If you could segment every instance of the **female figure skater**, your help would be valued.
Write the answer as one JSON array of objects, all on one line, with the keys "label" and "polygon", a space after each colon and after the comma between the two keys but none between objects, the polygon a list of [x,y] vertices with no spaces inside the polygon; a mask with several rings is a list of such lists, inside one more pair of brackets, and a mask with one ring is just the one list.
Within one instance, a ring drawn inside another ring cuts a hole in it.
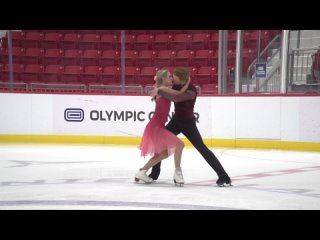
[{"label": "female figure skater", "polygon": [[[140,180],[149,183],[153,182],[153,179],[149,177],[146,173],[149,169],[160,161],[166,158],[174,153],[175,168],[174,177],[174,182],[182,186],[184,182],[180,164],[181,164],[181,159],[184,143],[180,139],[165,128],[165,124],[170,110],[171,101],[163,97],[156,95],[153,99],[156,103],[155,111],[153,116],[145,128],[139,148],[141,151],[141,156],[151,155],[153,157],[143,166],[145,167],[139,169],[135,176],[136,183]],[[184,92],[188,87],[190,80],[185,85],[182,89],[178,91],[171,89],[172,83],[172,78],[168,70],[159,70],[156,74],[155,79],[157,88],[161,88],[164,91],[173,94],[179,94]]]},{"label": "female figure skater", "polygon": [[[214,154],[204,143],[196,124],[194,113],[194,108],[197,97],[197,91],[194,85],[189,82],[187,90],[178,95],[165,91],[161,88],[156,88],[151,91],[151,96],[161,96],[169,100],[174,102],[175,108],[174,115],[166,126],[166,129],[175,135],[183,133],[186,137],[198,151],[217,174],[219,179],[216,182],[218,186],[231,186],[232,181],[218,159]],[[177,67],[174,71],[173,76],[173,88],[177,91],[183,87],[190,78],[189,70],[186,68]],[[151,174],[148,176],[157,181],[160,173],[161,160],[160,157],[157,164],[152,167]]]}]

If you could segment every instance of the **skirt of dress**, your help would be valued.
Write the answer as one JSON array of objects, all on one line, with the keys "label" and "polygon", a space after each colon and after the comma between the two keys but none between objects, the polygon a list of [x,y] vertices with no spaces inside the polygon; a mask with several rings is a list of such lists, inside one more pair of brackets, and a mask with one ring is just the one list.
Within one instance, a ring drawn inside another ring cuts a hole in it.
[{"label": "skirt of dress", "polygon": [[167,151],[168,155],[169,156],[173,154],[177,146],[182,145],[183,143],[180,139],[169,131],[164,127],[160,126],[152,126],[152,124],[148,124],[145,129],[139,148],[141,151],[141,156],[145,156],[149,155],[152,157],[164,151]]}]

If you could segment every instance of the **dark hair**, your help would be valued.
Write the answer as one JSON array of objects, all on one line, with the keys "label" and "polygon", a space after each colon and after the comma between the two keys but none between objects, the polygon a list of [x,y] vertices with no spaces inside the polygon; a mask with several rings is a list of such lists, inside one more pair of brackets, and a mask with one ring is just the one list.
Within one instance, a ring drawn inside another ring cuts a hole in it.
[{"label": "dark hair", "polygon": [[181,81],[186,82],[188,81],[190,73],[189,75],[189,69],[184,67],[178,67],[174,70],[173,74],[177,76]]}]

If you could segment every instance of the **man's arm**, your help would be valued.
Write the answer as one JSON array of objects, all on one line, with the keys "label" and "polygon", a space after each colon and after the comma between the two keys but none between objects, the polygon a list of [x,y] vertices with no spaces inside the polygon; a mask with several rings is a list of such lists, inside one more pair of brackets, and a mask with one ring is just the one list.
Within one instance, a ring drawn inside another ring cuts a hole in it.
[{"label": "man's arm", "polygon": [[185,91],[187,92],[181,93],[177,95],[171,92],[167,92],[161,89],[158,90],[158,95],[160,95],[174,102],[181,102],[194,99],[196,95],[197,94],[193,91],[189,90]]}]

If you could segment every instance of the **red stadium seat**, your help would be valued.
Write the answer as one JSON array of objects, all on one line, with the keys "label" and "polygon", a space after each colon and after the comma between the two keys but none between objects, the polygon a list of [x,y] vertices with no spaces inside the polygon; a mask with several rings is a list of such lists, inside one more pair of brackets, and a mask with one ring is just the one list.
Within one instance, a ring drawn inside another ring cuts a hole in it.
[{"label": "red stadium seat", "polygon": [[135,44],[135,50],[139,51],[142,50],[152,50],[152,45],[154,38],[154,36],[149,34],[139,34],[141,35],[137,35],[137,38]]},{"label": "red stadium seat", "polygon": [[138,52],[134,50],[126,50],[125,53],[125,65],[128,66],[135,66],[136,64],[136,59],[138,55]]},{"label": "red stadium seat", "polygon": [[243,47],[246,48],[252,48],[252,49],[256,48],[257,44],[257,30],[253,31],[246,31],[244,32],[243,43]]},{"label": "red stadium seat", "polygon": [[42,64],[46,66],[47,65],[59,65],[61,64],[61,60],[64,54],[63,50],[61,49],[46,49],[44,55],[42,59]]},{"label": "red stadium seat", "polygon": [[172,35],[181,34],[188,34],[190,30],[168,30],[168,33]]},{"label": "red stadium seat", "polygon": [[43,40],[41,41],[40,46],[41,48],[46,49],[51,49],[55,48],[56,49],[61,48],[61,43],[63,39],[63,35],[61,33],[53,32],[50,32],[46,33]]},{"label": "red stadium seat", "polygon": [[252,63],[254,59],[255,51],[251,49],[243,49],[242,56],[242,65],[243,73],[246,73],[250,64]]},{"label": "red stadium seat", "polygon": [[214,94],[218,93],[218,85],[216,84],[205,84],[201,85],[201,93],[204,94]]},{"label": "red stadium seat", "polygon": [[[21,75],[24,69],[24,65],[20,64],[12,64],[13,72],[13,81],[21,81]],[[7,81],[11,80],[10,79],[10,68],[9,64],[6,64],[4,67],[2,80]]]},{"label": "red stadium seat", "polygon": [[44,56],[44,49],[40,48],[26,48],[25,53],[25,55],[23,57],[23,64],[41,64],[43,56]]},{"label": "red stadium seat", "polygon": [[58,31],[64,35],[68,34],[72,34],[77,33],[77,30],[60,30]]},{"label": "red stadium seat", "polygon": [[89,50],[84,50],[83,55],[81,57],[80,62],[82,66],[92,66],[96,65],[97,66],[99,62],[99,60],[101,56],[101,52],[100,50],[96,50],[88,49]]},{"label": "red stadium seat", "polygon": [[[15,47],[23,47],[22,42],[25,37],[25,33],[21,31],[11,31],[12,46]],[[3,39],[3,46],[1,47],[7,48],[8,46],[8,32],[6,32],[6,34],[4,38]]]},{"label": "red stadium seat", "polygon": [[102,71],[101,77],[100,79],[102,83],[107,84],[116,83],[120,85],[120,68],[115,66],[108,66],[103,68],[103,73]]},{"label": "red stadium seat", "polygon": [[64,65],[79,65],[80,63],[80,58],[82,57],[83,51],[78,49],[67,49],[66,51],[65,49],[64,55],[61,60],[61,64]]},{"label": "red stadium seat", "polygon": [[[23,58],[25,53],[25,49],[20,47],[12,47],[12,53],[13,63],[16,64],[22,64],[23,62]],[[1,48],[2,62],[3,64],[7,64],[9,62],[8,49],[9,48],[3,49],[5,48]]]},{"label": "red stadium seat", "polygon": [[78,49],[79,47],[79,43],[81,39],[81,35],[76,33],[66,33],[63,38],[61,46],[64,50],[71,49]]},{"label": "red stadium seat", "polygon": [[139,35],[144,34],[150,34],[150,31],[148,30],[127,30],[126,32],[129,34]]},{"label": "red stadium seat", "polygon": [[101,35],[106,34],[120,34],[120,30],[94,30],[97,32],[95,33]]},{"label": "red stadium seat", "polygon": [[63,72],[61,77],[61,81],[65,83],[72,82],[76,82],[81,83],[81,77],[84,71],[82,66],[76,65],[68,65],[70,66],[65,66],[64,72]]},{"label": "red stadium seat", "polygon": [[76,33],[84,35],[87,34],[97,34],[96,30],[76,30]]},{"label": "red stadium seat", "polygon": [[203,67],[199,67],[196,74],[195,75],[195,79],[197,83],[201,85],[204,84],[208,84],[217,83],[218,78],[217,71],[215,67],[207,66],[201,66]]},{"label": "red stadium seat", "polygon": [[125,69],[125,84],[139,84],[139,78],[140,72],[140,68],[132,66],[126,66]]},{"label": "red stadium seat", "polygon": [[198,50],[195,52],[195,56],[192,59],[192,65],[196,67],[205,66],[211,65],[211,60],[214,53],[213,50]]},{"label": "red stadium seat", "polygon": [[190,34],[176,34],[173,39],[171,43],[171,49],[175,51],[182,50],[190,49],[190,44],[192,39],[192,35]]},{"label": "red stadium seat", "polygon": [[196,74],[198,71],[196,67],[188,67],[189,69],[190,77],[191,75],[192,79],[194,79],[196,75]]},{"label": "red stadium seat", "polygon": [[42,80],[41,76],[44,70],[44,69],[43,65],[37,64],[27,64],[29,65],[25,65],[25,68],[23,73],[22,74],[22,80],[25,82],[31,83],[34,82],[42,82]]},{"label": "red stadium seat", "polygon": [[102,51],[105,50],[117,50],[117,48],[118,36],[114,34],[104,34],[102,35],[101,36],[99,49]]},{"label": "red stadium seat", "polygon": [[160,50],[154,60],[154,65],[159,68],[160,68],[167,65],[173,65],[173,61],[176,53],[175,51],[167,50]]},{"label": "red stadium seat", "polygon": [[100,35],[96,34],[83,34],[82,38],[79,42],[79,49],[84,50],[90,49],[94,49],[98,50],[100,45]]},{"label": "red stadium seat", "polygon": [[208,49],[209,47],[210,34],[206,33],[196,33],[195,35],[194,33],[191,43],[191,49],[194,51],[202,49]]},{"label": "red stadium seat", "polygon": [[154,77],[158,69],[157,67],[145,67],[141,68],[139,83],[139,84],[143,85],[150,84],[154,84]]},{"label": "red stadium seat", "polygon": [[137,59],[136,60],[136,65],[140,67],[148,66],[152,66],[154,62],[154,58],[156,57],[157,53],[155,51],[151,50],[141,50],[138,55]]},{"label": "red stadium seat", "polygon": [[27,48],[40,48],[41,46],[41,42],[44,38],[44,34],[42,32],[36,31],[29,31],[31,32],[26,32],[25,37],[22,41],[22,47]]},{"label": "red stadium seat", "polygon": [[100,81],[100,77],[102,73],[102,67],[98,66],[86,66],[83,73],[81,73],[81,78],[83,83],[87,84],[91,82],[98,82]]},{"label": "red stadium seat", "polygon": [[58,33],[61,31],[59,30],[38,30],[41,31],[43,33],[44,33],[45,36],[47,33]]},{"label": "red stadium seat", "polygon": [[174,59],[174,65],[177,66],[189,66],[191,65],[191,61],[194,55],[194,51],[192,50],[179,50],[176,55]]},{"label": "red stadium seat", "polygon": [[[125,37],[125,49],[128,50],[134,50],[134,44],[136,40],[136,36],[132,34],[126,34]],[[120,51],[121,49],[121,38],[120,36],[117,40],[116,47],[116,49]]]},{"label": "red stadium seat", "polygon": [[119,65],[119,63],[120,53],[118,51],[114,50],[104,50],[101,55],[99,61],[99,66],[103,67],[110,66],[115,66]]},{"label": "red stadium seat", "polygon": [[211,33],[211,37],[209,41],[209,49],[218,49],[219,39],[219,31]]},{"label": "red stadium seat", "polygon": [[148,32],[146,33],[154,35],[163,34],[168,34],[168,30],[148,30]]},{"label": "red stadium seat", "polygon": [[47,65],[45,68],[45,70],[42,75],[42,81],[47,83],[56,82],[61,82],[61,77],[63,70],[64,72],[64,67],[60,65]]},{"label": "red stadium seat", "polygon": [[228,58],[228,65],[231,66],[235,66],[236,56],[236,51],[231,49],[229,49],[228,52],[227,56]]},{"label": "red stadium seat", "polygon": [[229,30],[228,33],[228,47],[229,51],[230,49],[235,51],[236,47],[236,45],[237,31],[235,30]]},{"label": "red stadium seat", "polygon": [[263,30],[265,31],[261,31],[261,49],[264,49],[267,45],[270,40],[271,36],[271,34],[269,30]]},{"label": "red stadium seat", "polygon": [[155,50],[167,50],[169,49],[170,43],[172,39],[172,35],[168,34],[157,34],[159,35],[155,35],[153,43],[153,45],[152,49]]}]

